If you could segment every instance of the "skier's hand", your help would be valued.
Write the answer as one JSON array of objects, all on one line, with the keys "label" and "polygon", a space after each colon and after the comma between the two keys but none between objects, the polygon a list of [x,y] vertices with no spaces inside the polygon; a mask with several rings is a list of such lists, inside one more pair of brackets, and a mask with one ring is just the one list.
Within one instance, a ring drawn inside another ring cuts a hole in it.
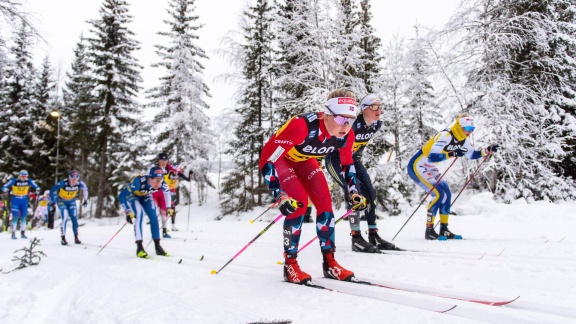
[{"label": "skier's hand", "polygon": [[357,211],[361,211],[366,209],[368,207],[365,198],[357,193],[353,193],[350,197],[350,204],[352,205],[352,209]]},{"label": "skier's hand", "polygon": [[281,194],[278,200],[278,204],[280,212],[285,216],[288,216],[294,213],[298,207],[303,207],[302,203],[301,203],[296,200],[291,198],[287,195],[284,193],[282,194]]},{"label": "skier's hand", "polygon": [[127,213],[126,211],[126,221],[131,224],[133,224],[133,220],[135,217],[134,213],[132,211],[128,211]]},{"label": "skier's hand", "polygon": [[170,208],[166,210],[168,215],[171,216],[173,216],[175,212],[174,209]]},{"label": "skier's hand", "polygon": [[496,153],[499,147],[499,145],[497,144],[492,144],[488,146],[487,149],[489,152],[493,152]]},{"label": "skier's hand", "polygon": [[83,207],[88,207],[88,200],[84,200],[82,204]]},{"label": "skier's hand", "polygon": [[458,148],[453,151],[448,153],[448,156],[451,157],[460,157],[464,156],[467,150],[466,149]]}]

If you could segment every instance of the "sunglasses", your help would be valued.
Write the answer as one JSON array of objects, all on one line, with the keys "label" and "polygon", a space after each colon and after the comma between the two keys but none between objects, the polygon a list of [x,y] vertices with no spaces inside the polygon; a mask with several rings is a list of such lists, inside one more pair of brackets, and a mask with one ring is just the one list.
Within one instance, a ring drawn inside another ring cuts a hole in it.
[{"label": "sunglasses", "polygon": [[78,179],[81,177],[77,174],[73,175],[70,175],[69,178],[72,179]]},{"label": "sunglasses", "polygon": [[373,111],[382,110],[382,105],[371,105],[367,107],[369,109]]},{"label": "sunglasses", "polygon": [[469,132],[471,132],[475,130],[475,126],[466,126],[462,127],[464,129],[464,131]]},{"label": "sunglasses", "polygon": [[326,107],[331,114],[333,115],[335,123],[339,125],[344,126],[344,125],[349,126],[353,124],[356,119],[356,117],[347,117],[340,115],[336,115],[327,105]]}]

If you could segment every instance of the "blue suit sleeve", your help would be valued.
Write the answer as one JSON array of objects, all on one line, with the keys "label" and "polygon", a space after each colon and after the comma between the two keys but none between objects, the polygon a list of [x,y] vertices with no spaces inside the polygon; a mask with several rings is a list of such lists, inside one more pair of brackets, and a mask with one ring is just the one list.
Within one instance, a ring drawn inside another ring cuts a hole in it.
[{"label": "blue suit sleeve", "polygon": [[12,179],[3,186],[2,186],[1,190],[4,192],[7,192],[10,187],[15,183],[15,179],[14,178]]}]

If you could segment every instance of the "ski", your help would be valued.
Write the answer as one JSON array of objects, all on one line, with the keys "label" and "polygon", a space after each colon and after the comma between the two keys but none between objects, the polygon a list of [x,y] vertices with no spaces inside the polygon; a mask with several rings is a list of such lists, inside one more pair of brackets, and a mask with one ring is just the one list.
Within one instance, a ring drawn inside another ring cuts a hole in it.
[{"label": "ski", "polygon": [[[364,289],[359,290],[344,288],[346,287],[332,288],[324,285],[319,285],[311,281],[309,281],[301,285],[306,287],[324,290],[358,297],[362,297],[374,299],[386,302],[415,308],[440,313],[445,313],[452,310],[457,307],[457,305],[443,302],[435,302],[420,300],[406,296],[401,296],[393,294],[384,294],[381,292],[376,293],[368,291]],[[334,284],[339,283],[344,283],[347,281],[335,281]]]},{"label": "ski", "polygon": [[511,303],[521,297],[519,296],[514,298],[506,299],[489,296],[481,296],[472,294],[444,292],[431,288],[423,287],[414,285],[400,284],[378,283],[365,281],[354,278],[356,280],[351,282],[359,284],[373,286],[388,289],[409,292],[421,294],[430,296],[476,303],[492,306],[503,306]]}]

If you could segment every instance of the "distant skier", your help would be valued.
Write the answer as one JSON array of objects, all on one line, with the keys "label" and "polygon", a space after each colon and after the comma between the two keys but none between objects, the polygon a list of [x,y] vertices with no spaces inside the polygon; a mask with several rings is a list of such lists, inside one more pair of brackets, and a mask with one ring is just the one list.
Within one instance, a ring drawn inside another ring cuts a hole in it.
[{"label": "distant skier", "polygon": [[[153,197],[156,204],[160,211],[160,215],[162,219],[163,231],[163,237],[170,238],[170,236],[167,232],[167,219],[170,215],[172,226],[172,231],[176,231],[178,230],[175,225],[175,220],[176,214],[174,209],[176,204],[167,204],[168,198],[173,199],[175,199],[177,187],[176,186],[177,182],[173,182],[172,180],[182,179],[190,181],[190,178],[185,176],[181,167],[177,165],[168,163],[169,161],[168,154],[164,152],[158,154],[156,163],[150,167],[149,171],[154,167],[159,167],[164,171],[165,181],[168,185],[173,184],[174,186],[174,190],[171,189],[167,194],[161,191],[153,192]],[[190,170],[189,176],[193,173]]]},{"label": "distant skier", "polygon": [[[48,205],[50,201],[50,199],[49,195],[50,191],[46,190],[43,195],[39,196],[37,200],[37,206],[34,217],[37,221],[42,220],[42,226],[43,226],[47,227],[48,223]],[[37,224],[35,228],[36,228],[40,227]]]},{"label": "distant skier", "polygon": [[[386,241],[379,236],[376,220],[376,194],[368,173],[362,162],[362,154],[366,146],[372,137],[380,130],[383,122],[379,120],[382,109],[382,104],[380,99],[374,94],[369,94],[362,99],[360,103],[361,113],[353,124],[352,129],[355,137],[353,159],[356,173],[357,186],[360,192],[367,200],[368,208],[364,211],[368,225],[368,233],[369,243],[361,236],[360,221],[360,212],[354,213],[349,217],[349,222],[351,230],[352,251],[359,252],[376,253],[380,250],[401,250],[392,243]],[[340,160],[340,155],[336,152],[332,152],[325,157],[325,162],[328,172],[336,182],[343,188],[347,198],[348,194],[347,185],[341,175]]]},{"label": "distant skier", "polygon": [[284,124],[268,141],[263,148],[259,164],[262,175],[273,196],[279,203],[279,209],[286,217],[284,221],[284,279],[290,283],[305,284],[311,282],[311,276],[300,269],[297,259],[297,255],[302,225],[308,199],[312,201],[317,212],[316,219],[316,229],[323,258],[323,271],[325,277],[339,280],[350,281],[354,279],[354,273],[338,264],[334,257],[335,245],[334,217],[331,197],[326,179],[316,159],[336,150],[340,151],[343,171],[350,193],[351,205],[359,209],[366,208],[366,200],[358,194],[355,185],[355,174],[352,156],[353,134],[347,136],[356,117],[356,101],[352,92],[340,89],[330,92],[324,111],[320,113],[308,113],[297,115]]},{"label": "distant skier", "polygon": [[80,173],[76,170],[72,170],[67,178],[61,180],[50,189],[50,194],[51,208],[56,208],[57,204],[62,221],[61,226],[61,245],[69,245],[65,237],[66,235],[67,225],[69,218],[72,222],[72,228],[74,235],[74,240],[75,244],[82,244],[78,237],[78,224],[77,215],[78,211],[76,202],[79,190],[82,190],[83,204],[84,208],[88,206],[88,188],[84,182],[80,178]]},{"label": "distant skier", "polygon": [[[431,138],[410,160],[407,168],[409,176],[427,193],[435,186],[431,193],[432,201],[428,204],[427,212],[425,240],[434,240],[462,239],[462,236],[451,232],[448,227],[451,203],[451,192],[446,181],[442,179],[436,186],[437,181],[442,175],[436,164],[454,157],[466,157],[471,160],[483,157],[492,152],[497,152],[499,145],[493,144],[479,151],[475,150],[470,144],[469,137],[475,129],[474,118],[468,114],[460,114],[451,127],[441,131]],[[438,211],[440,215],[440,230],[439,235],[434,229],[434,221]]]},{"label": "distant skier", "polygon": [[40,189],[33,180],[28,177],[29,175],[26,170],[21,170],[17,178],[13,178],[2,186],[1,190],[5,193],[10,189],[11,197],[10,202],[10,206],[13,218],[12,219],[12,239],[16,239],[16,228],[18,223],[18,219],[20,219],[20,228],[21,238],[28,238],[25,234],[26,226],[26,221],[28,213],[28,195],[30,188],[39,192]]},{"label": "distant skier", "polygon": [[147,175],[139,175],[133,178],[120,192],[118,197],[121,205],[126,215],[127,222],[134,224],[135,232],[135,242],[137,246],[136,256],[140,258],[149,258],[148,253],[144,250],[142,233],[144,214],[147,215],[150,221],[151,234],[155,245],[155,251],[157,255],[168,256],[164,249],[160,246],[160,235],[155,204],[152,195],[156,190],[169,195],[167,203],[170,204],[170,199],[169,190],[164,180],[164,170],[159,167],[152,167]]}]

